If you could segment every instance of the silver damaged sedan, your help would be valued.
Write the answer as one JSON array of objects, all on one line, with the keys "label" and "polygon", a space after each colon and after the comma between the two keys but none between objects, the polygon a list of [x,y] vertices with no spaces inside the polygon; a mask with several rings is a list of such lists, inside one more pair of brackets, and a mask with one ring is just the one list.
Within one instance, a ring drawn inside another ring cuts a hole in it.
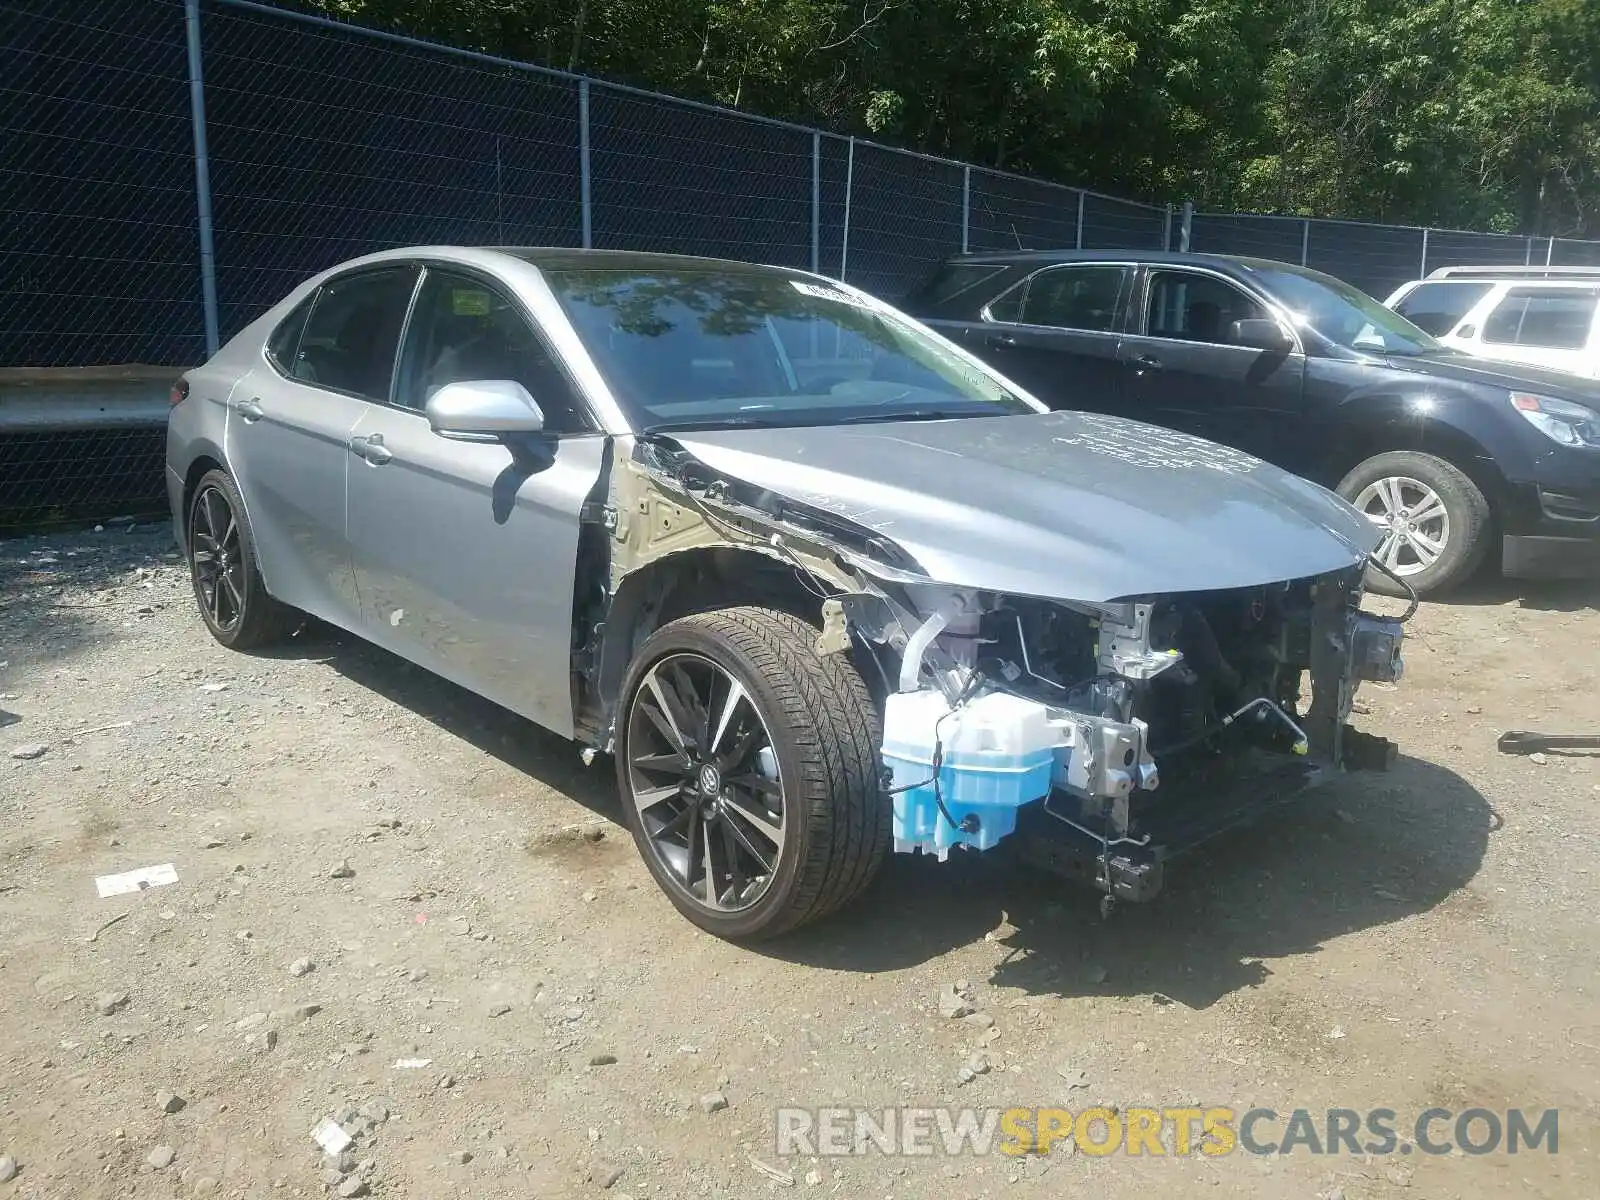
[{"label": "silver damaged sedan", "polygon": [[167,487],[203,622],[218,642],[245,652],[294,635],[308,613],[351,632],[614,760],[624,818],[653,877],[689,920],[729,939],[775,935],[832,912],[862,893],[889,852],[1007,854],[1098,887],[1107,902],[1152,898],[1175,855],[1343,770],[1386,767],[1396,748],[1347,724],[1359,681],[1400,678],[1401,622],[1362,611],[1375,530],[1335,495],[1233,450],[1138,423],[1047,408],[957,346],[860,290],[801,271],[665,255],[426,246],[346,262],[302,284],[173,388]]}]

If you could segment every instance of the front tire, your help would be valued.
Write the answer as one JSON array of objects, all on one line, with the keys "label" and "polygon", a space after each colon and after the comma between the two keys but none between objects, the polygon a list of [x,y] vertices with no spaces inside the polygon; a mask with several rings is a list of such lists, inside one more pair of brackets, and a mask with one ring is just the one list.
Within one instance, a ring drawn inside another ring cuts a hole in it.
[{"label": "front tire", "polygon": [[[1358,465],[1338,484],[1337,492],[1357,507],[1381,531],[1382,539],[1373,554],[1406,580],[1419,596],[1440,594],[1471,576],[1483,562],[1490,545],[1492,522],[1489,505],[1480,489],[1463,471],[1443,459],[1412,450],[1377,454]],[[1384,573],[1369,568],[1367,579],[1369,589],[1391,596],[1405,595],[1402,589]]]},{"label": "front tire", "polygon": [[270,596],[260,574],[252,531],[236,484],[226,472],[214,468],[197,481],[187,511],[185,542],[195,597],[205,626],[219,643],[233,650],[246,651],[268,646],[285,638],[299,625],[301,614]]},{"label": "front tire", "polygon": [[741,607],[692,615],[666,625],[646,640],[630,668],[619,708],[616,763],[625,818],[649,870],[680,912],[709,933],[734,940],[773,937],[833,912],[865,890],[884,860],[890,839],[890,811],[878,777],[881,719],[848,655],[817,655],[815,629],[792,615],[762,608]]}]

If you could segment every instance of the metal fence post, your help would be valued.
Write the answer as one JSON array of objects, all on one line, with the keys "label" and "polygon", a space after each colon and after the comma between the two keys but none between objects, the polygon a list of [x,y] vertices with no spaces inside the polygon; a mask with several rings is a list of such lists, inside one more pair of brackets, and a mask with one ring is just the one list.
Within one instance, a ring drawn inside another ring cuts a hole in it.
[{"label": "metal fence post", "polygon": [[1549,239],[1547,248],[1546,265],[1547,268],[1552,265],[1555,239],[1553,235]]},{"label": "metal fence post", "polygon": [[1420,258],[1419,278],[1427,278],[1427,269],[1429,234],[1429,229],[1425,226],[1422,231],[1421,260]]},{"label": "metal fence post", "polygon": [[1187,254],[1190,250],[1192,236],[1192,225],[1194,214],[1194,205],[1192,201],[1186,200],[1182,203],[1179,237],[1179,251]]},{"label": "metal fence post", "polygon": [[1173,209],[1171,203],[1165,205],[1163,228],[1163,236],[1162,251],[1168,251],[1171,247],[1171,233]]},{"label": "metal fence post", "polygon": [[970,208],[971,186],[971,166],[966,164],[963,168],[962,220],[961,253],[965,254],[969,253],[970,243]]},{"label": "metal fence post", "polygon": [[844,281],[846,277],[849,241],[855,151],[856,139],[851,135],[848,144],[846,182],[840,261],[839,280]]},{"label": "metal fence post", "polygon": [[204,328],[207,357],[215,354],[219,347],[219,321],[215,265],[213,220],[205,110],[199,0],[186,0],[184,6],[191,120],[193,136],[197,217]]},{"label": "metal fence post", "polygon": [[1083,249],[1086,199],[1086,192],[1079,190],[1077,207],[1076,222],[1075,249]]},{"label": "metal fence post", "polygon": [[1530,235],[1526,237],[1525,266],[1531,266],[1533,251],[1534,237]]},{"label": "metal fence post", "polygon": [[1309,243],[1311,228],[1311,223],[1310,219],[1303,220],[1301,256],[1300,264],[1304,267],[1309,265]]},{"label": "metal fence post", "polygon": [[592,249],[592,187],[590,121],[590,84],[587,78],[580,80],[578,86],[581,231],[581,244],[584,249]]},{"label": "metal fence post", "polygon": [[811,249],[810,268],[813,273],[820,273],[821,181],[821,132],[812,132],[812,184],[811,207]]}]

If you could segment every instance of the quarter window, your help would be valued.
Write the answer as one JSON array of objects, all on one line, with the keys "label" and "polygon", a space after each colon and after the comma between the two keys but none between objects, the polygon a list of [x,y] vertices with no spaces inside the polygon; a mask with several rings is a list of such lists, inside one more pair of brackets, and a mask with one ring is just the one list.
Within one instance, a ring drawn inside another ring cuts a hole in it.
[{"label": "quarter window", "polygon": [[509,379],[522,384],[540,407],[547,431],[554,433],[588,432],[592,428],[573,388],[551,351],[515,305],[503,293],[470,274],[430,268],[422,284],[409,328],[396,397],[397,405],[421,411],[432,394],[447,383]]},{"label": "quarter window", "polygon": [[416,280],[416,269],[408,265],[362,272],[332,280],[320,289],[305,325],[291,373],[305,383],[377,401],[387,401],[400,332]]},{"label": "quarter window", "polygon": [[1482,339],[1485,343],[1526,346],[1553,349],[1584,349],[1589,342],[1597,301],[1597,292],[1587,289],[1514,289],[1509,291],[1485,321]]},{"label": "quarter window", "polygon": [[1230,344],[1232,322],[1250,319],[1269,319],[1270,315],[1264,307],[1241,290],[1214,276],[1176,271],[1158,271],[1151,274],[1146,332],[1148,336],[1217,344]]},{"label": "quarter window", "polygon": [[303,331],[315,297],[314,293],[294,308],[274,331],[267,344],[267,356],[285,374],[294,374]]}]

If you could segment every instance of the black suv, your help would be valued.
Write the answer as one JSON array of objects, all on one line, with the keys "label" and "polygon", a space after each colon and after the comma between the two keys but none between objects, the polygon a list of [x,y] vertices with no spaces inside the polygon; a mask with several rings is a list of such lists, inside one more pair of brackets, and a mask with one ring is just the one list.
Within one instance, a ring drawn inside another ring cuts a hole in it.
[{"label": "black suv", "polygon": [[1386,531],[1377,553],[1419,593],[1437,593],[1471,574],[1499,542],[1501,568],[1508,575],[1556,577],[1600,573],[1600,385],[1563,374],[1472,358],[1448,348],[1359,290],[1325,274],[1270,260],[1158,252],[1022,252],[953,258],[901,307],[961,343],[1052,407],[1108,412],[1188,432],[1245,450],[1340,492]]}]

